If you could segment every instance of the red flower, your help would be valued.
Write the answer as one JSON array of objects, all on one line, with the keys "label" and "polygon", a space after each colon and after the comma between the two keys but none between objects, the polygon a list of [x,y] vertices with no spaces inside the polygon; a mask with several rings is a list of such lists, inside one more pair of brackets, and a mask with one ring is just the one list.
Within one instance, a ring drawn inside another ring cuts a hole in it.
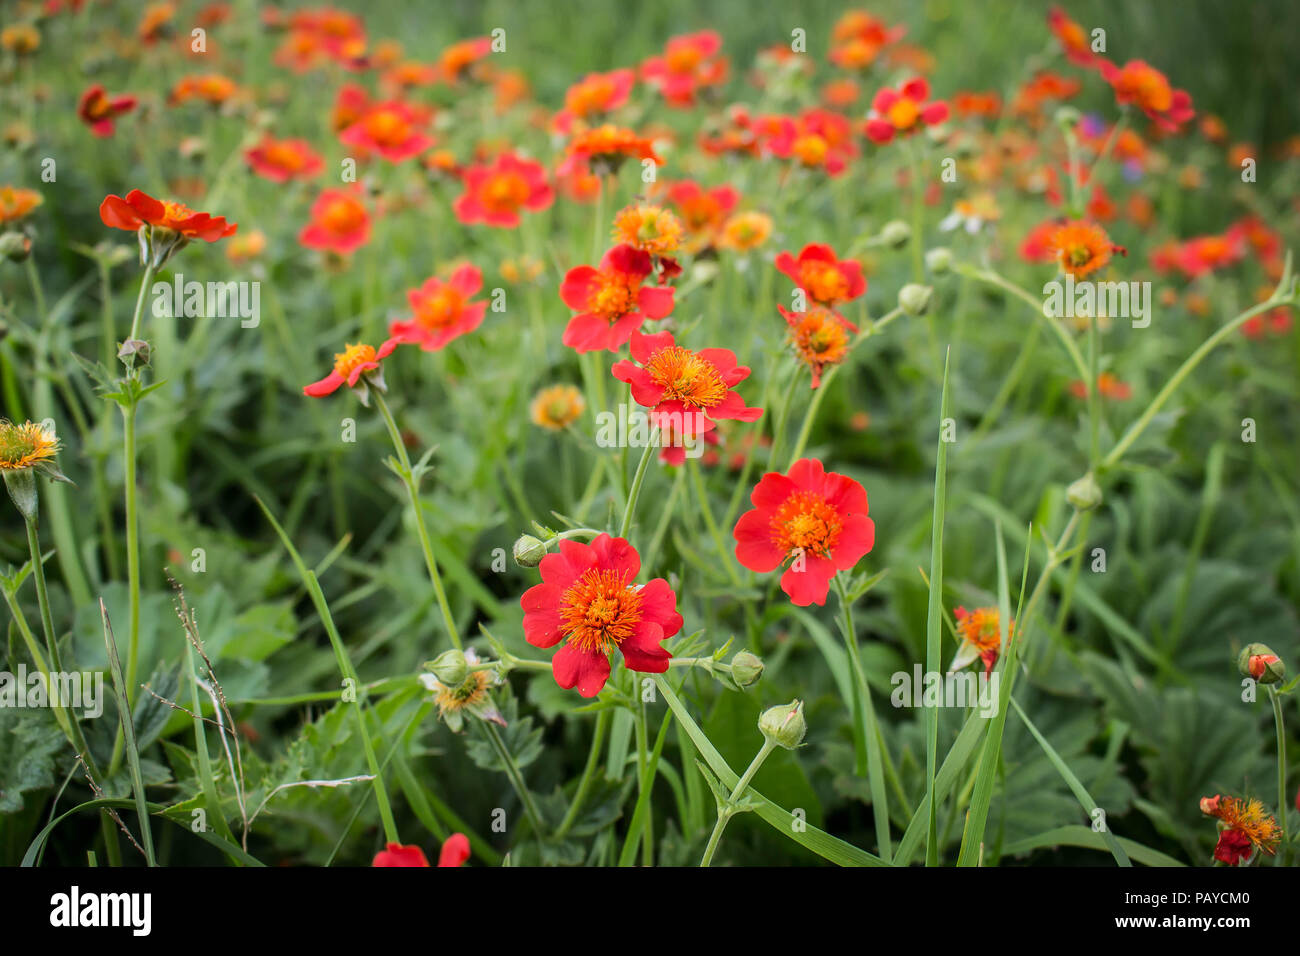
[{"label": "red flower", "polygon": [[1234,829],[1221,830],[1213,855],[1215,859],[1231,866],[1236,866],[1245,858],[1250,855],[1253,846],[1250,837],[1244,832]]},{"label": "red flower", "polygon": [[[366,378],[365,385],[383,389],[382,373],[372,377],[370,373],[380,372],[380,364],[401,342],[401,338],[393,337],[384,342],[378,349],[366,344],[345,345],[345,352],[334,355],[335,361],[332,371],[324,378],[303,388],[304,394],[311,397],[324,397],[333,393],[344,384],[354,388]],[[361,393],[363,404],[368,393],[364,388]]]},{"label": "red flower", "polygon": [[446,283],[434,277],[427,279],[421,287],[408,291],[408,300],[414,314],[408,321],[393,321],[389,326],[390,335],[400,338],[404,344],[418,344],[424,351],[436,351],[455,338],[473,331],[482,323],[487,307],[487,302],[468,302],[482,287],[482,276],[480,270],[470,264],[456,270]]},{"label": "red flower", "polygon": [[79,118],[88,125],[95,136],[103,138],[111,136],[114,131],[116,117],[128,112],[136,106],[137,100],[134,96],[126,95],[110,97],[102,85],[96,84],[86,89],[79,99],[77,110]]},{"label": "red flower", "polygon": [[187,239],[200,239],[207,242],[213,242],[235,234],[238,224],[228,224],[224,217],[214,217],[207,213],[197,213],[179,202],[159,200],[137,189],[133,189],[123,198],[110,194],[101,202],[100,213],[102,222],[109,227],[135,232],[144,224],[171,231]]},{"label": "red flower", "polygon": [[[422,850],[418,845],[405,845],[390,842],[386,844],[386,849],[377,853],[371,867],[428,867],[429,863]],[[452,833],[442,845],[437,866],[442,867],[459,867],[470,858],[470,846],[467,837],[460,833]]]},{"label": "red flower", "polygon": [[500,154],[491,164],[471,166],[464,172],[465,193],[456,200],[453,208],[458,219],[465,224],[481,223],[504,228],[515,228],[520,224],[520,210],[539,211],[546,208],[553,202],[554,192],[547,182],[545,170],[541,163],[521,158],[509,152]]},{"label": "red flower", "polygon": [[1173,132],[1195,116],[1190,95],[1186,91],[1173,89],[1165,75],[1140,59],[1129,61],[1122,68],[1102,59],[1098,68],[1102,75],[1112,86],[1119,105],[1133,103],[1164,131]]},{"label": "red flower", "polygon": [[641,73],[643,79],[658,89],[666,102],[675,107],[689,107],[694,104],[697,91],[724,82],[728,73],[728,60],[718,55],[723,41],[716,31],[701,31],[696,33],[673,37],[667,43],[663,55],[649,58],[642,64]]},{"label": "red flower", "polygon": [[653,269],[652,256],[623,243],[608,251],[597,268],[583,265],[570,270],[561,285],[560,295],[565,304],[578,313],[570,321],[563,335],[563,343],[581,353],[606,349],[613,352],[627,342],[645,319],[662,319],[671,313],[674,303],[674,289],[643,285]]},{"label": "red flower", "polygon": [[706,190],[694,181],[686,180],[672,184],[667,191],[668,200],[676,207],[687,230],[696,235],[711,236],[720,231],[728,215],[738,202],[740,197],[739,192],[732,186],[722,186]]},{"label": "red flower", "polygon": [[318,175],[324,168],[323,161],[306,140],[300,139],[276,140],[266,135],[258,144],[245,151],[245,159],[255,173],[273,182],[284,183],[294,179],[306,179]]},{"label": "red flower", "polygon": [[897,89],[887,87],[880,90],[873,99],[872,108],[864,129],[868,138],[879,144],[889,143],[897,134],[910,134],[918,128],[918,124],[929,126],[941,124],[949,118],[949,107],[945,101],[928,101],[930,93],[928,82],[923,78],[918,77],[908,81]]},{"label": "red flower", "polygon": [[360,190],[356,183],[351,189],[324,189],[310,209],[311,222],[299,232],[299,242],[309,248],[326,250],[342,255],[353,252],[369,240],[371,231],[371,218],[359,196]]},{"label": "red flower", "polygon": [[673,442],[665,447],[664,459],[671,464],[681,464],[686,456],[683,440],[714,430],[717,421],[727,419],[751,422],[761,417],[762,409],[747,407],[741,396],[731,389],[750,375],[750,368],[736,365],[736,356],[730,350],[715,348],[695,352],[677,345],[669,331],[647,336],[634,331],[631,336],[631,353],[634,360],[622,360],[613,366],[613,377],[630,385],[632,398],[642,406],[653,409],[651,417],[654,424],[671,429]]},{"label": "red flower", "polygon": [[781,587],[795,605],[825,604],[830,582],[838,570],[849,570],[874,547],[874,522],[867,516],[868,506],[865,488],[847,476],[825,471],[820,460],[803,458],[793,464],[786,475],[769,471],[750,494],[754,509],[741,516],[735,527],[736,557],[743,566],[760,573],[771,572],[789,560],[790,564],[781,579]]},{"label": "red flower", "polygon": [[565,689],[576,687],[582,697],[595,697],[603,687],[610,674],[610,651],[619,650],[628,669],[646,673],[664,673],[672,656],[659,645],[679,632],[684,621],[676,609],[676,596],[665,580],[657,578],[640,587],[633,583],[641,567],[638,553],[626,540],[601,534],[588,545],[572,540],[560,541],[559,552],[543,556],[539,568],[543,582],[527,590],[521,598],[525,639],[534,646],[548,648],[565,641],[551,661],[556,682]]},{"label": "red flower", "polygon": [[390,101],[370,107],[360,119],[343,129],[339,138],[343,144],[368,152],[373,151],[391,162],[400,162],[413,158],[433,145],[433,138],[419,131],[425,119],[411,106],[400,101]]},{"label": "red flower", "polygon": [[863,277],[861,264],[854,260],[839,260],[831,247],[823,244],[808,244],[800,252],[797,258],[787,251],[780,253],[775,260],[776,268],[794,281],[814,302],[831,308],[859,297],[866,291],[868,281]]}]

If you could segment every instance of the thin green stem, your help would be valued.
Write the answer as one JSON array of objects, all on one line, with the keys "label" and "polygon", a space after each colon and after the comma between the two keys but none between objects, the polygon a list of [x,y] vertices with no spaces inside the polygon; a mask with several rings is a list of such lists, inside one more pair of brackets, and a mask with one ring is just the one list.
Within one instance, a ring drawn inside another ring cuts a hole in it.
[{"label": "thin green stem", "polygon": [[30,554],[37,593],[44,635],[52,669],[56,672],[62,672],[62,665],[52,618],[39,543],[37,518],[33,515],[25,521]]},{"label": "thin green stem", "polygon": [[533,827],[535,834],[539,837],[543,836],[542,818],[524,781],[521,773],[513,757],[510,753],[495,726],[488,721],[479,721],[480,724],[501,761],[504,769],[524,808],[525,812]]},{"label": "thin green stem", "polygon": [[372,388],[371,394],[388,430],[396,453],[400,471],[399,475],[406,487],[425,561],[451,643],[458,649],[463,647],[444,589],[428,531],[425,523],[418,485],[418,476],[414,473],[401,436],[382,392]]},{"label": "thin green stem", "polygon": [[709,533],[723,565],[732,584],[737,587],[741,586],[742,582],[733,562],[733,556],[731,550],[727,548],[712,513],[703,480],[701,467],[698,460],[686,462],[686,467],[690,469],[699,507]]},{"label": "thin green stem", "polygon": [[1277,815],[1282,831],[1279,847],[1274,863],[1279,866],[1283,865],[1289,850],[1289,840],[1287,819],[1286,756],[1286,738],[1281,699],[1274,686],[1270,684],[1268,688],[1274,715],[1278,757],[1277,762],[1278,796]]},{"label": "thin green stem", "polygon": [[637,502],[648,467],[651,458],[658,449],[658,440],[660,431],[657,425],[652,427],[644,449],[630,489],[618,537],[626,538],[631,526]]},{"label": "thin green stem", "polygon": [[732,791],[726,805],[719,805],[717,819],[700,863],[700,868],[710,866],[723,832],[732,816],[737,813],[736,803],[742,796],[753,778],[777,744],[772,740],[766,737],[762,746],[740,778],[736,786]]},{"label": "thin green stem", "polygon": [[557,838],[563,837],[575,823],[584,804],[597,767],[611,711],[607,709],[599,712],[597,716],[591,744],[587,760],[572,801],[566,814],[555,834]]}]

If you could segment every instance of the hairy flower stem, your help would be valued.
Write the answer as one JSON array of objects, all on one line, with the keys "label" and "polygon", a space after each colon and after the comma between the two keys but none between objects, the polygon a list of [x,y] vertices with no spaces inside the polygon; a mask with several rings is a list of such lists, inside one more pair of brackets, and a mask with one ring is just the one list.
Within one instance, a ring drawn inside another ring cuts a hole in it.
[{"label": "hairy flower stem", "polygon": [[540,839],[544,834],[541,816],[525,783],[518,767],[495,726],[486,720],[477,722],[483,729],[502,764],[504,770],[521,801],[526,815],[530,821],[535,833]]},{"label": "hairy flower stem", "polygon": [[1286,738],[1281,701],[1281,697],[1273,685],[1269,685],[1268,689],[1274,715],[1278,757],[1277,762],[1278,792],[1277,815],[1282,832],[1278,851],[1274,859],[1274,864],[1278,866],[1284,865],[1289,849],[1289,840],[1287,819],[1286,758]]},{"label": "hairy flower stem", "polygon": [[390,434],[397,457],[399,476],[406,487],[425,561],[451,643],[459,650],[463,647],[444,589],[424,517],[418,485],[420,477],[415,474],[400,433],[382,393],[377,389],[372,389],[371,394]]},{"label": "hairy flower stem", "polygon": [[639,497],[646,472],[651,458],[658,449],[658,440],[660,433],[658,426],[652,426],[629,492],[623,518],[620,526],[619,537],[626,538],[631,526],[637,502]]},{"label": "hairy flower stem", "polygon": [[609,720],[610,711],[606,709],[599,712],[596,719],[591,745],[586,763],[573,798],[565,817],[556,831],[556,838],[563,837],[575,823],[584,804],[599,761],[600,754]]},{"label": "hairy flower stem", "polygon": [[762,746],[741,777],[725,805],[719,802],[717,819],[700,863],[700,867],[710,867],[713,858],[724,830],[732,817],[739,812],[743,812],[736,806],[752,779],[777,744],[773,740],[765,738]]}]

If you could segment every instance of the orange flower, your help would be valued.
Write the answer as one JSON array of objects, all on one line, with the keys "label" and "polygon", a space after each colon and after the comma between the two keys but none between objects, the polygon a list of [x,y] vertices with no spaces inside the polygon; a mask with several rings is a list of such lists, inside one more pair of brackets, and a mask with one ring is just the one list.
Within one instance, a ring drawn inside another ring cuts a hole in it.
[{"label": "orange flower", "polygon": [[400,340],[395,337],[387,340],[377,349],[367,344],[346,344],[344,352],[335,354],[333,368],[325,378],[303,387],[304,394],[310,397],[324,397],[332,394],[345,384],[357,390],[359,398],[365,406],[369,404],[369,389],[374,388],[381,392],[387,391],[382,374],[381,362],[400,344]]},{"label": "orange flower", "polygon": [[1190,95],[1186,91],[1173,89],[1165,75],[1141,60],[1131,60],[1121,68],[1103,59],[1099,68],[1102,75],[1113,87],[1117,102],[1122,105],[1132,103],[1140,109],[1163,130],[1173,132],[1195,115]]},{"label": "orange flower", "polygon": [[854,300],[866,292],[867,282],[863,276],[861,263],[854,260],[839,260],[831,246],[820,244],[808,244],[800,252],[797,258],[787,251],[779,254],[774,263],[777,269],[793,280],[813,302],[832,308],[842,303]]},{"label": "orange flower", "polygon": [[674,303],[674,290],[670,288],[645,286],[645,279],[654,271],[650,254],[625,245],[618,245],[606,253],[598,267],[585,265],[569,270],[560,287],[560,298],[577,314],[571,319],[563,335],[563,343],[581,353],[603,350],[615,351],[629,340],[645,319],[662,319],[671,313]]},{"label": "orange flower", "polygon": [[439,59],[439,67],[446,82],[456,84],[475,63],[492,53],[492,40],[488,37],[480,37],[453,44],[444,50]]},{"label": "orange flower", "polygon": [[400,162],[413,158],[433,145],[435,140],[419,130],[426,120],[415,108],[401,101],[389,101],[372,106],[356,121],[341,131],[339,139],[343,144],[362,150],[364,154],[374,151],[390,162]]},{"label": "orange flower", "polygon": [[110,137],[114,131],[116,117],[133,110],[137,103],[136,97],[126,95],[110,97],[102,85],[96,84],[87,88],[79,99],[77,110],[79,118],[89,126],[93,134],[98,137]]},{"label": "orange flower", "polygon": [[771,236],[773,225],[771,217],[757,211],[746,211],[732,215],[725,221],[718,243],[718,247],[740,252],[747,252],[762,246]]},{"label": "orange flower", "polygon": [[307,179],[318,175],[324,168],[323,161],[306,140],[300,139],[276,140],[267,135],[255,146],[245,151],[245,159],[255,173],[273,182],[284,183],[294,179]]},{"label": "orange flower", "polygon": [[41,41],[41,35],[35,26],[29,23],[21,23],[4,28],[0,33],[0,47],[21,56],[33,53],[39,48]]},{"label": "orange flower", "polygon": [[43,203],[43,197],[36,191],[22,188],[18,188],[11,185],[0,186],[0,225],[5,225],[17,222],[23,219]]},{"label": "orange flower", "polygon": [[581,393],[576,387],[569,385],[555,385],[540,390],[534,397],[530,405],[530,418],[534,424],[552,431],[562,430],[581,417],[585,408],[585,401]]},{"label": "orange flower", "polygon": [[1070,61],[1082,66],[1091,66],[1100,59],[1091,49],[1088,34],[1081,25],[1071,19],[1058,7],[1053,7],[1049,10],[1048,19],[1049,28],[1059,41],[1066,56]]},{"label": "orange flower", "polygon": [[[989,673],[996,663],[1001,649],[1000,618],[997,607],[981,607],[971,611],[959,606],[954,611],[958,631],[963,643],[950,666],[950,670],[958,670],[979,658],[985,664],[985,674]],[[1009,640],[1014,633],[1014,621],[1008,625],[1007,634]]]},{"label": "orange flower", "polygon": [[825,368],[843,362],[848,355],[850,334],[858,331],[857,327],[825,306],[815,305],[806,312],[791,312],[778,304],[778,309],[786,320],[789,330],[789,340],[797,356],[812,372],[811,388],[818,389]]},{"label": "orange flower", "polygon": [[227,259],[233,263],[242,263],[259,257],[265,250],[267,243],[266,235],[260,230],[255,230],[232,237],[226,248]]},{"label": "orange flower", "polygon": [[369,240],[371,231],[371,218],[360,198],[360,187],[354,183],[351,189],[324,189],[311,207],[309,224],[298,234],[299,242],[309,248],[326,250],[342,255],[350,254]]},{"label": "orange flower", "polygon": [[155,43],[169,31],[171,22],[175,15],[175,4],[164,2],[149,5],[144,11],[137,29],[137,33],[142,42],[148,45]]},{"label": "orange flower", "polygon": [[1086,220],[1077,220],[1064,223],[1055,229],[1048,240],[1048,245],[1063,272],[1070,274],[1076,279],[1081,279],[1105,266],[1110,260],[1114,247],[1106,233],[1099,225]]},{"label": "orange flower", "polygon": [[338,133],[359,121],[369,108],[370,104],[369,95],[364,88],[353,84],[343,84],[337,93],[332,111],[331,126]]},{"label": "orange flower", "polygon": [[768,117],[765,121],[767,127],[763,145],[771,154],[783,159],[793,159],[805,168],[821,169],[831,176],[837,176],[846,169],[848,160],[857,155],[851,124],[847,118],[830,110],[813,108],[803,111],[797,118],[783,117]]},{"label": "orange flower", "polygon": [[1248,800],[1217,795],[1200,799],[1200,808],[1202,812],[1220,821],[1221,832],[1214,854],[1215,859],[1228,865],[1237,865],[1254,849],[1270,855],[1275,855],[1282,831],[1275,818],[1265,812],[1262,802],[1257,799]]},{"label": "orange flower", "polygon": [[668,104],[675,107],[691,107],[694,103],[697,92],[724,82],[728,74],[729,66],[727,59],[719,55],[722,39],[716,31],[702,31],[674,37],[667,42],[663,55],[648,58],[641,66],[641,77],[658,90]]},{"label": "orange flower", "polygon": [[160,201],[137,189],[133,189],[123,198],[110,194],[101,203],[100,214],[105,226],[134,232],[147,225],[154,231],[161,230],[174,234],[185,242],[195,239],[211,242],[236,234],[237,224],[227,223],[224,217],[214,217],[207,213],[194,211],[184,204],[173,201]]},{"label": "orange flower", "polygon": [[[1129,385],[1121,381],[1112,372],[1103,372],[1098,375],[1097,386],[1097,393],[1103,397],[1116,400],[1125,400],[1131,397],[1132,391]],[[1082,399],[1087,397],[1088,391],[1084,382],[1079,380],[1071,381],[1070,390],[1075,396]]]},{"label": "orange flower", "polygon": [[728,215],[740,199],[738,191],[730,186],[721,186],[706,190],[694,181],[687,180],[672,184],[667,191],[667,198],[676,208],[686,229],[699,240],[696,245],[709,243],[720,230]]},{"label": "orange flower", "polygon": [[639,136],[632,130],[606,123],[598,127],[582,131],[573,137],[568,146],[568,157],[585,160],[597,175],[605,175],[615,173],[627,158],[648,159],[661,166],[664,160],[655,153],[651,140]]},{"label": "orange flower", "polygon": [[837,66],[847,69],[860,69],[870,66],[878,57],[882,50],[902,37],[907,29],[901,26],[891,28],[869,13],[859,10],[851,10],[842,15],[833,28],[829,60]]},{"label": "orange flower", "polygon": [[585,121],[595,116],[607,114],[625,103],[635,82],[635,72],[630,69],[620,69],[605,73],[589,73],[566,92],[564,109],[555,116],[555,128],[567,133],[575,120]]},{"label": "orange flower", "polygon": [[472,265],[464,265],[455,271],[446,283],[432,276],[419,288],[408,291],[408,300],[414,314],[409,320],[391,322],[389,332],[404,343],[417,344],[425,351],[437,351],[455,338],[473,331],[482,323],[488,303],[468,301],[483,287],[481,271]]},{"label": "orange flower", "polygon": [[214,106],[219,106],[231,99],[238,91],[236,84],[227,76],[217,73],[186,75],[174,86],[169,96],[169,102],[174,105],[179,105],[194,99],[200,100]]},{"label": "orange flower", "polygon": [[908,81],[897,89],[885,87],[876,94],[864,130],[868,138],[879,144],[889,143],[897,134],[909,135],[922,126],[935,126],[949,119],[949,107],[945,101],[929,101],[930,90],[928,82],[923,78],[919,77]]},{"label": "orange flower", "polygon": [[627,207],[616,216],[613,232],[614,242],[627,244],[656,256],[670,253],[676,250],[681,241],[683,229],[682,224],[673,213],[659,206],[636,205]]},{"label": "orange flower", "polygon": [[551,205],[554,199],[554,192],[548,184],[544,167],[538,162],[508,152],[500,154],[491,164],[470,166],[464,173],[463,180],[465,191],[454,203],[453,208],[458,220],[466,224],[482,223],[486,225],[512,229],[520,225],[520,211],[539,211]]}]

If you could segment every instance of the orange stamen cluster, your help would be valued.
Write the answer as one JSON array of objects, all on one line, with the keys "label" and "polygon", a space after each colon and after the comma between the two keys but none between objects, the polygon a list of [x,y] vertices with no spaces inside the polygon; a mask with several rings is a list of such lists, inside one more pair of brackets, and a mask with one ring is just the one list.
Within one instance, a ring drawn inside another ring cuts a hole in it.
[{"label": "orange stamen cluster", "polygon": [[849,283],[841,271],[834,266],[823,261],[809,260],[800,265],[800,285],[807,290],[815,301],[829,303],[838,301],[847,297],[850,289]]},{"label": "orange stamen cluster", "polygon": [[1201,811],[1222,821],[1226,829],[1239,831],[1248,837],[1253,845],[1267,854],[1274,854],[1281,836],[1281,829],[1274,817],[1266,812],[1261,801],[1257,799],[1246,800],[1229,796],[1216,796],[1201,799]]},{"label": "orange stamen cluster", "polygon": [[728,386],[715,366],[688,349],[675,345],[659,349],[651,355],[645,366],[651,380],[665,390],[663,401],[679,401],[690,407],[701,408],[711,408],[720,403],[727,394]]},{"label": "orange stamen cluster", "polygon": [[672,212],[657,206],[631,206],[621,211],[616,218],[613,234],[616,242],[630,245],[654,255],[668,254],[677,249],[680,243],[683,231],[682,224]]},{"label": "orange stamen cluster", "polygon": [[842,521],[838,511],[826,502],[822,496],[813,492],[801,491],[790,496],[775,512],[770,523],[774,542],[779,549],[788,554],[803,554],[826,555],[834,548],[842,528]]},{"label": "orange stamen cluster", "polygon": [[455,322],[462,314],[464,307],[464,297],[454,288],[449,285],[442,285],[432,293],[422,298],[415,312],[415,319],[421,326],[431,329],[441,329]]},{"label": "orange stamen cluster", "polygon": [[1057,228],[1050,237],[1049,243],[1063,271],[1072,275],[1078,280],[1104,267],[1111,259],[1112,245],[1108,236],[1100,226],[1086,221],[1068,222]]},{"label": "orange stamen cluster", "polygon": [[638,591],[629,586],[627,572],[591,568],[564,592],[561,600],[560,617],[569,642],[581,651],[607,653],[631,636],[641,619],[641,597]]},{"label": "orange stamen cluster", "polygon": [[377,354],[375,348],[367,344],[359,343],[357,344],[345,344],[345,352],[335,354],[334,371],[346,380],[354,369],[365,364],[377,361]]}]

